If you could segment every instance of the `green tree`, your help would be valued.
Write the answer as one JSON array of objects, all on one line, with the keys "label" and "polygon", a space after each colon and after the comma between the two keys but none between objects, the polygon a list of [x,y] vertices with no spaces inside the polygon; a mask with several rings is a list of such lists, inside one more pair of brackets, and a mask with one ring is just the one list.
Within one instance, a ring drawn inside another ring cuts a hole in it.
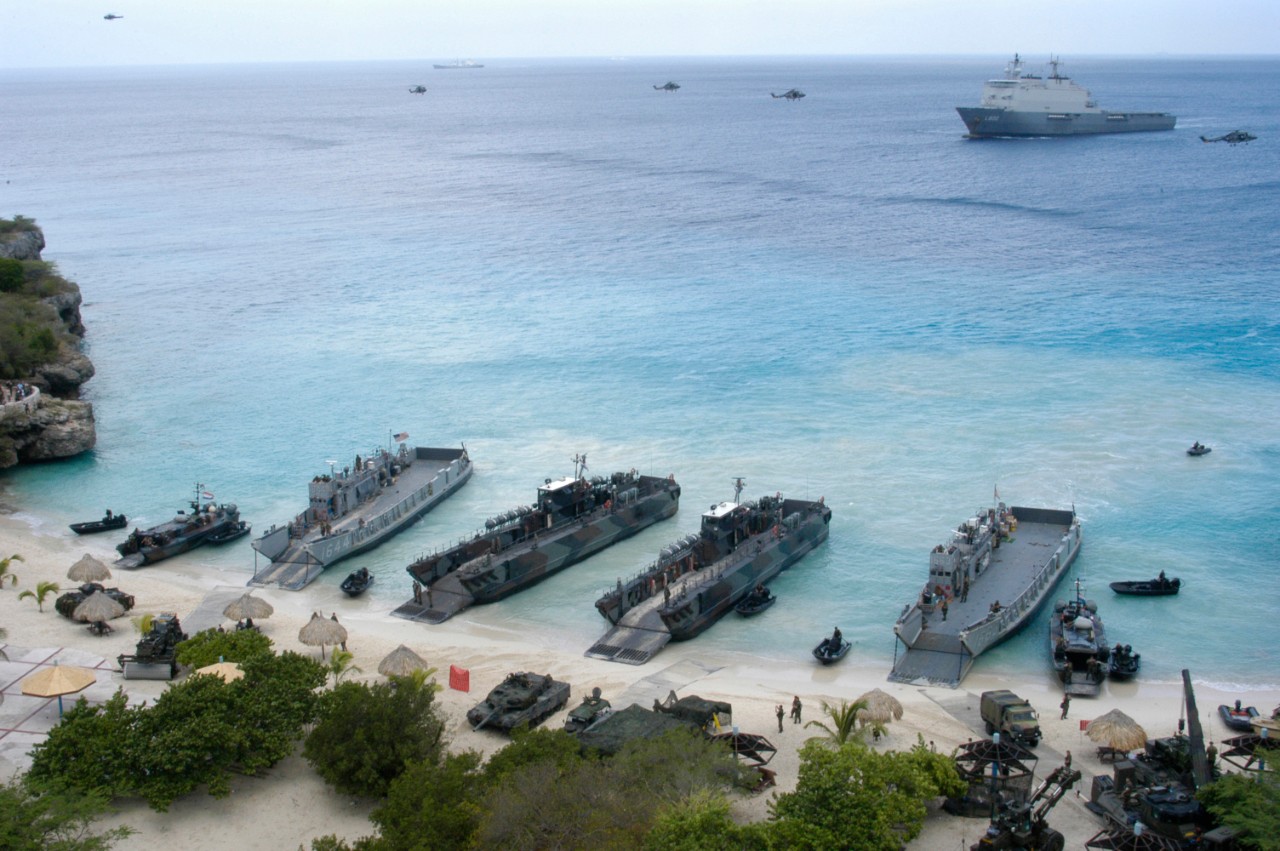
[{"label": "green tree", "polygon": [[486,783],[480,769],[481,756],[473,750],[461,753],[446,755],[439,764],[423,761],[411,763],[390,785],[386,801],[372,812],[371,819],[379,829],[379,836],[367,847],[381,851],[428,851],[469,848],[482,815],[481,796]]},{"label": "green tree", "polygon": [[215,629],[207,629],[178,644],[176,648],[176,658],[179,663],[195,669],[222,661],[242,663],[254,658],[272,657],[272,641],[257,630],[245,630],[219,631]]},{"label": "green tree", "polygon": [[801,831],[809,837],[800,847],[827,848],[856,848],[868,851],[896,851],[920,833],[927,812],[925,803],[939,796],[963,792],[963,784],[948,756],[931,752],[921,739],[911,751],[879,753],[856,741],[833,749],[820,740],[813,740],[802,746],[799,778],[795,791],[777,796],[769,808],[776,823],[772,830]]},{"label": "green tree", "polygon": [[0,784],[0,847],[10,851],[107,851],[116,841],[132,834],[133,830],[125,825],[98,834],[91,832],[92,821],[107,812],[107,801],[99,796],[81,796],[37,790],[21,780]]},{"label": "green tree", "polygon": [[354,653],[340,649],[336,649],[330,655],[327,670],[333,677],[335,685],[341,682],[342,678],[348,674],[362,672],[362,669],[354,665]]},{"label": "green tree", "polygon": [[1234,828],[1238,833],[1238,840],[1243,847],[1269,851],[1280,851],[1280,781],[1273,769],[1250,776],[1228,773],[1214,783],[1199,790],[1197,796],[1207,809],[1221,824]]},{"label": "green tree", "polygon": [[342,683],[319,698],[317,723],[304,744],[303,755],[326,781],[343,792],[373,797],[385,796],[392,781],[402,773],[410,762],[438,763],[444,744],[444,724],[435,702],[435,689],[432,683],[417,683],[412,677],[393,677],[389,683],[368,684],[353,682]]},{"label": "green tree", "polygon": [[731,817],[729,800],[719,791],[701,790],[674,804],[662,812],[645,838],[643,846],[646,851],[722,851],[727,848],[742,851],[764,851],[769,848],[767,825],[738,825]]},{"label": "green tree", "polygon": [[866,709],[868,704],[865,700],[851,701],[843,701],[836,707],[824,701],[821,704],[822,713],[829,719],[830,723],[818,720],[811,720],[805,724],[806,728],[815,727],[825,731],[828,737],[825,741],[838,747],[852,740],[861,740],[866,728],[857,727],[857,718],[859,711]]},{"label": "green tree", "polygon": [[133,728],[139,711],[128,706],[127,697],[120,689],[101,706],[91,706],[83,698],[79,699],[43,741],[32,749],[32,766],[27,776],[39,789],[64,789],[82,795],[95,795],[107,798],[128,794],[133,790],[134,742]]},{"label": "green tree", "polygon": [[28,590],[24,591],[19,594],[19,599],[33,598],[37,603],[38,611],[42,612],[44,602],[50,594],[55,594],[60,591],[60,587],[57,583],[45,581],[37,582],[36,591]]},{"label": "green tree", "polygon": [[576,738],[562,729],[541,729],[529,730],[526,726],[512,730],[512,742],[490,756],[483,769],[486,781],[493,786],[500,783],[510,775],[526,766],[536,764],[552,764],[563,774],[574,770],[586,760]]},{"label": "green tree", "polygon": [[11,563],[15,561],[24,561],[23,557],[17,553],[5,558],[0,559],[0,588],[3,588],[6,580],[16,587],[18,581],[18,577],[10,571]]}]

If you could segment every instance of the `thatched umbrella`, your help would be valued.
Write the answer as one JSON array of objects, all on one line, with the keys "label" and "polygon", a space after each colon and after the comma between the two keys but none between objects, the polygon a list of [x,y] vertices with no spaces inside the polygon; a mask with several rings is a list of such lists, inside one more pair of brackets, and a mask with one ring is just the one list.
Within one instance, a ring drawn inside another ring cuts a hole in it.
[{"label": "thatched umbrella", "polygon": [[379,663],[378,672],[387,677],[398,676],[402,677],[411,676],[415,671],[429,668],[428,663],[412,650],[402,644],[390,653]]},{"label": "thatched umbrella", "polygon": [[73,619],[90,623],[96,626],[99,634],[106,632],[106,621],[121,616],[125,610],[123,605],[102,591],[96,591],[77,606],[73,612]]},{"label": "thatched umbrella", "polygon": [[1127,752],[1143,748],[1147,740],[1147,733],[1136,721],[1118,709],[1114,709],[1090,722],[1086,728],[1086,735],[1092,740],[1118,751]]},{"label": "thatched umbrella", "polygon": [[274,611],[273,607],[265,600],[255,597],[250,593],[246,593],[230,603],[224,608],[223,613],[225,617],[238,621],[255,618],[260,619],[268,618]]},{"label": "thatched umbrella", "polygon": [[897,699],[880,689],[876,688],[860,696],[856,702],[864,702],[866,706],[858,711],[857,716],[858,721],[864,725],[869,724],[885,724],[892,720],[900,720],[903,716],[903,707]]},{"label": "thatched umbrella", "polygon": [[299,639],[302,643],[312,646],[320,646],[323,660],[325,646],[344,644],[348,636],[346,629],[337,622],[336,612],[332,619],[325,619],[317,612],[313,612],[312,618],[302,628],[299,633]]},{"label": "thatched umbrella", "polygon": [[88,669],[72,666],[60,666],[56,664],[39,671],[23,680],[21,690],[24,695],[49,698],[57,696],[59,703],[59,716],[63,712],[62,696],[79,692],[96,682],[96,675]]},{"label": "thatched umbrella", "polygon": [[244,672],[237,663],[222,661],[199,668],[194,671],[195,674],[209,675],[219,677],[226,682],[230,682],[244,677]]},{"label": "thatched umbrella", "polygon": [[111,572],[105,563],[91,555],[86,553],[68,570],[67,577],[72,580],[79,583],[98,582],[111,578]]}]

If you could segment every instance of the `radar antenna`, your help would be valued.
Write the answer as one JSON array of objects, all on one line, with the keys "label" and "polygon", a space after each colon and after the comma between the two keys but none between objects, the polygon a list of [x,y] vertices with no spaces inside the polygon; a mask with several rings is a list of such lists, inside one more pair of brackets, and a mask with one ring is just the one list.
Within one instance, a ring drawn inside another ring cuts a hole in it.
[{"label": "radar antenna", "polygon": [[575,465],[575,479],[580,479],[587,470],[587,457],[585,453],[580,454],[575,454],[574,458],[572,459]]},{"label": "radar antenna", "polygon": [[740,496],[746,484],[743,477],[737,477],[734,479],[735,501],[735,505],[740,504]]}]

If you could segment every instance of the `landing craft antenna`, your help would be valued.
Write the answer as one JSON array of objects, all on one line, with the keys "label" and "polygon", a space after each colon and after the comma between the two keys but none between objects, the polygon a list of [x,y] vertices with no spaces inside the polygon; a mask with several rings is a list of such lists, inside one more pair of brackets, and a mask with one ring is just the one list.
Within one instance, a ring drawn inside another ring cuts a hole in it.
[{"label": "landing craft antenna", "polygon": [[580,479],[587,470],[587,457],[585,453],[578,455],[577,453],[572,460],[575,465],[575,479]]},{"label": "landing craft antenna", "polygon": [[735,477],[734,481],[735,497],[735,505],[740,503],[740,495],[745,487],[745,481],[743,477]]}]

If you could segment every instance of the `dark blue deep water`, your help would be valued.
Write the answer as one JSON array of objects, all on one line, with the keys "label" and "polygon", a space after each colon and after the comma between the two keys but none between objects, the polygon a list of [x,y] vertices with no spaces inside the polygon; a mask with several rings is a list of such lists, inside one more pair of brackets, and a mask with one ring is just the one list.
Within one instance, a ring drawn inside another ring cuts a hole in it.
[{"label": "dark blue deep water", "polygon": [[[1183,666],[1217,685],[1275,689],[1280,597],[1280,60],[1068,58],[1066,67],[1106,108],[1171,111],[1179,116],[1175,132],[1056,140],[966,141],[954,106],[972,103],[1006,58],[497,61],[478,71],[436,72],[415,62],[0,72],[0,212],[35,217],[49,239],[45,256],[82,287],[99,444],[87,458],[3,474],[6,499],[46,535],[110,506],[145,524],[166,518],[199,480],[262,529],[301,510],[309,477],[406,429],[417,443],[470,447],[477,478],[423,523],[363,561],[381,577],[371,605],[389,609],[409,596],[404,564],[532,496],[538,482],[572,472],[572,455],[587,452],[593,474],[634,467],[680,478],[686,500],[677,518],[509,601],[468,614],[483,622],[558,632],[565,648],[587,647],[604,628],[591,603],[600,589],[641,567],[745,476],[748,492],[823,497],[836,509],[830,542],[775,584],[781,603],[755,621],[726,620],[697,641],[707,649],[753,649],[768,659],[799,658],[837,622],[864,659],[891,661],[893,620],[924,579],[928,550],[993,496],[1018,504],[1076,508],[1085,522],[1086,547],[1076,569],[1117,639],[1142,652],[1146,680],[1172,682]],[[982,660],[988,672],[1043,673],[1046,642],[1038,625]],[[1181,597],[1158,601],[1113,597],[1107,581],[1153,577],[1161,569],[1184,580]],[[187,556],[238,584],[253,571],[253,551],[245,543]],[[1199,142],[1239,127],[1260,137],[1248,147]],[[1191,460],[1182,451],[1195,439],[1213,445],[1212,456]],[[795,103],[767,96],[795,86],[809,95]],[[669,79],[683,85],[674,95],[651,88]],[[322,580],[336,596],[341,567]]]}]

